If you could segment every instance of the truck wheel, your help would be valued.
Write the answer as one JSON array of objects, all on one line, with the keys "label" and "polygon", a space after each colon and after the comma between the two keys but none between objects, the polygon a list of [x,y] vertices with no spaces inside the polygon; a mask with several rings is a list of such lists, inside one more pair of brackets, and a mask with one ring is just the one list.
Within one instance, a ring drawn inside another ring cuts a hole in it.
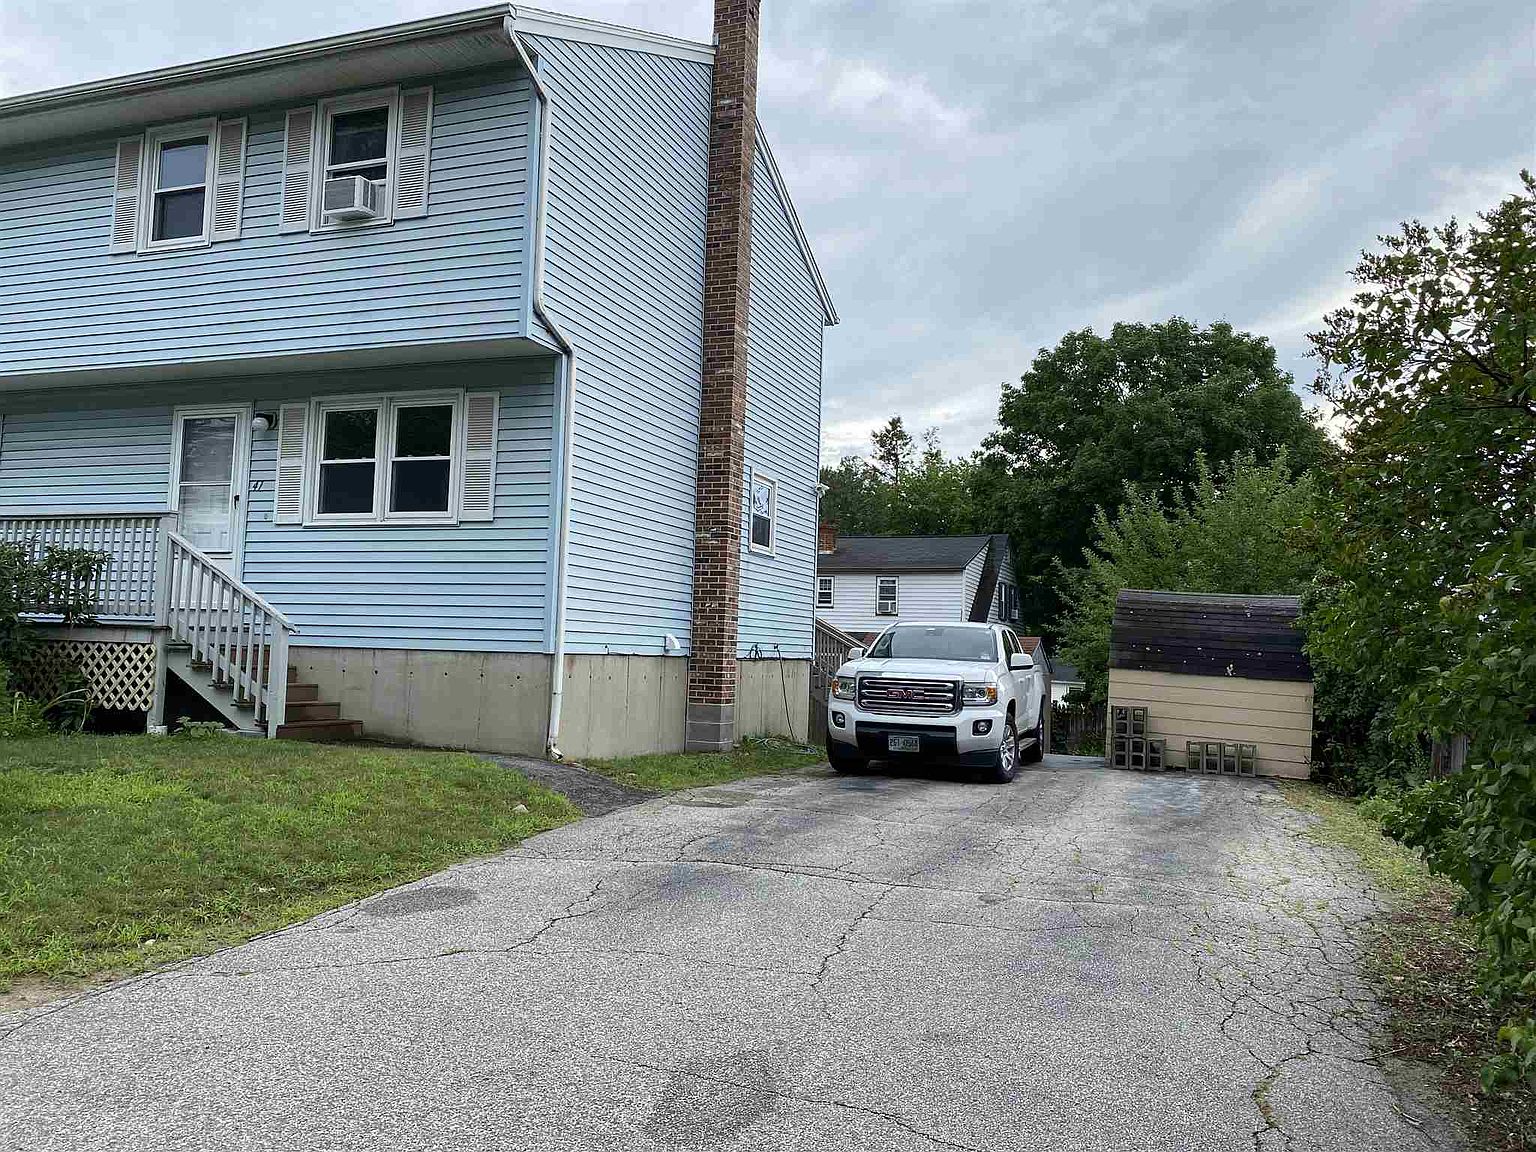
[{"label": "truck wheel", "polygon": [[1021,764],[1032,765],[1042,761],[1045,753],[1043,742],[1044,734],[1043,718],[1025,737],[1028,742],[1028,749],[1022,753]]},{"label": "truck wheel", "polygon": [[1014,716],[1010,713],[1005,720],[1003,739],[996,755],[996,761],[992,773],[993,782],[1008,783],[1014,781],[1019,763],[1019,740]]},{"label": "truck wheel", "polygon": [[846,751],[842,743],[828,738],[826,745],[828,760],[834,771],[840,774],[852,774],[864,771],[868,765],[868,759],[855,751]]}]

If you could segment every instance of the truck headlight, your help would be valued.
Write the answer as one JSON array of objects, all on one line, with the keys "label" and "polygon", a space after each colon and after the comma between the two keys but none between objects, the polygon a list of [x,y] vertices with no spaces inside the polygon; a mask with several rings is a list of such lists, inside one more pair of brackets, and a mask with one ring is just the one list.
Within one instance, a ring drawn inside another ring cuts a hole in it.
[{"label": "truck headlight", "polygon": [[996,704],[998,696],[996,684],[986,683],[965,683],[962,689],[962,702],[964,706],[984,706]]},{"label": "truck headlight", "polygon": [[850,700],[855,699],[856,684],[855,677],[834,677],[831,683],[831,690],[833,697],[837,699]]}]

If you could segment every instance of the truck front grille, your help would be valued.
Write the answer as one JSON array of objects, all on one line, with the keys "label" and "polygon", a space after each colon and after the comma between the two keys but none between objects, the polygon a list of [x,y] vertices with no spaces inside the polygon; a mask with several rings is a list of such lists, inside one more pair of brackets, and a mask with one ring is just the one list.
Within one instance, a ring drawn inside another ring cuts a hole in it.
[{"label": "truck front grille", "polygon": [[857,701],[860,711],[877,714],[922,715],[944,715],[958,711],[958,684],[950,681],[926,679],[881,677],[860,677],[858,681]]}]

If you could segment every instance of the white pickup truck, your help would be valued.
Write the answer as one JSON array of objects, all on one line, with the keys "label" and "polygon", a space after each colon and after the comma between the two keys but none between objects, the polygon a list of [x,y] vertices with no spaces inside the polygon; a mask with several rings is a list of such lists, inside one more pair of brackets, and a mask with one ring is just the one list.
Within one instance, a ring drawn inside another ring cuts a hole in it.
[{"label": "white pickup truck", "polygon": [[831,682],[828,699],[827,752],[832,766],[841,773],[862,770],[870,760],[926,759],[961,767],[981,768],[998,783],[1012,781],[1020,764],[1037,762],[1043,755],[1044,672],[1021,646],[1015,633],[1003,625],[944,622],[902,622],[885,629],[867,651],[854,648]]}]

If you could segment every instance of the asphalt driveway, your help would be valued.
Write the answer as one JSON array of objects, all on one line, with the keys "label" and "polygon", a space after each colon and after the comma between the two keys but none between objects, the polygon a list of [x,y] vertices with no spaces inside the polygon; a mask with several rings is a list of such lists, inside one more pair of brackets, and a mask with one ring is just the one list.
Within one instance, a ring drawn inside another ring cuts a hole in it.
[{"label": "asphalt driveway", "polygon": [[1350,860],[1303,837],[1304,820],[1263,782],[1120,774],[1059,759],[1003,788],[918,777],[804,775],[762,779],[647,802],[546,834],[505,855],[475,862],[202,961],[0,1022],[0,1148],[377,1150],[916,1149],[1401,1150],[1452,1147],[1429,1105],[1394,1085],[1367,1047],[1379,1014],[1358,970],[1354,931],[1375,897]]}]

